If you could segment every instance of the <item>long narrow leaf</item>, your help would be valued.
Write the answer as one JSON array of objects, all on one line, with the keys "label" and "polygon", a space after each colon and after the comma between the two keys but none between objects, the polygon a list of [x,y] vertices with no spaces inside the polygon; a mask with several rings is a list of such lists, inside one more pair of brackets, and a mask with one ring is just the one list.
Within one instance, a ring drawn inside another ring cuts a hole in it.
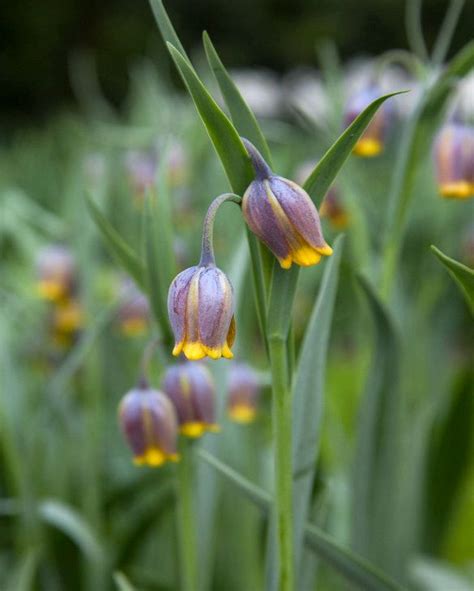
[{"label": "long narrow leaf", "polygon": [[139,286],[144,287],[144,267],[138,256],[127,244],[113,227],[94,202],[89,198],[87,198],[87,204],[91,215],[103,239],[111,253],[122,266],[127,273],[132,277]]},{"label": "long narrow leaf", "polygon": [[474,271],[456,260],[449,257],[433,245],[432,244],[431,249],[434,254],[440,261],[448,271],[463,295],[472,313],[474,314]]},{"label": "long narrow leaf", "polygon": [[306,331],[293,384],[293,459],[294,481],[294,524],[296,569],[300,563],[302,554],[304,525],[308,516],[316,462],[318,456],[324,397],[325,375],[326,362],[332,318],[337,289],[344,237],[340,236],[335,243],[333,255],[325,268],[321,286]]},{"label": "long narrow leaf", "polygon": [[150,0],[151,7],[161,34],[165,42],[166,43],[170,43],[179,50],[185,59],[189,60],[183,47],[178,37],[161,0]]},{"label": "long narrow leaf", "polygon": [[[401,587],[379,570],[361,557],[342,547],[328,535],[315,526],[305,523],[305,542],[317,555],[347,580],[361,589],[371,591],[401,591]],[[267,513],[271,511],[272,499],[271,495],[222,462],[212,455],[200,450],[199,457],[212,466],[223,476],[229,480],[233,485],[253,503]]]},{"label": "long narrow leaf", "polygon": [[271,166],[271,155],[265,138],[259,126],[255,116],[241,95],[234,82],[226,70],[213,45],[207,32],[203,32],[203,42],[208,62],[218,83],[226,104],[230,112],[232,120],[240,135],[250,140],[259,150],[267,161]]},{"label": "long narrow leaf", "polygon": [[373,320],[375,334],[373,348],[372,360],[362,401],[358,425],[358,442],[354,466],[353,521],[353,545],[356,550],[391,572],[401,572],[399,568],[401,549],[396,545],[398,520],[397,509],[399,499],[397,495],[398,480],[397,465],[399,453],[398,438],[400,404],[397,390],[399,378],[399,348],[398,339],[390,316],[369,282],[364,277],[358,277]]},{"label": "long narrow leaf", "polygon": [[250,159],[240,138],[235,128],[229,119],[213,99],[188,62],[174,46],[168,43],[168,48],[172,57],[191,96],[212,142],[221,161],[232,188],[238,194],[242,194],[253,178]]}]

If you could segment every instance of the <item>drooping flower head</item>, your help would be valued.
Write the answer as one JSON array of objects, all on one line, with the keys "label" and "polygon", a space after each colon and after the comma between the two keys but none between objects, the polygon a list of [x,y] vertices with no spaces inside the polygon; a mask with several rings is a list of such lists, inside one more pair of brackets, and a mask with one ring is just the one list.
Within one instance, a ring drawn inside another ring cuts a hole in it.
[{"label": "drooping flower head", "polygon": [[74,293],[76,285],[76,266],[74,257],[69,249],[64,246],[58,245],[51,245],[42,249],[39,253],[37,260],[37,273],[38,281],[37,288],[39,296],[44,299],[55,302],[63,300],[70,297]]},{"label": "drooping flower head", "polygon": [[[392,106],[389,102],[385,102],[378,110],[357,142],[352,153],[362,157],[373,157],[379,155],[383,150],[387,133],[394,115],[394,111]],[[344,123],[346,127],[350,125],[374,100],[380,97],[383,93],[376,85],[370,85],[351,96],[348,101],[345,110],[344,119]]]},{"label": "drooping flower head", "polygon": [[157,390],[150,388],[146,382],[142,381],[137,387],[128,392],[122,400],[119,407],[119,420],[121,428],[134,456],[134,463],[138,465],[146,465],[157,467],[168,461],[177,461],[179,457],[177,451],[177,436],[178,430],[176,414],[173,405],[166,395]]},{"label": "drooping flower head", "polygon": [[332,248],[324,241],[319,217],[316,207],[307,193],[294,182],[274,174],[255,147],[247,140],[243,140],[252,161],[256,177],[245,192],[242,202],[242,209],[244,217],[251,230],[275,255],[284,269],[290,268],[293,262],[302,266],[310,266],[318,263],[322,256],[332,255]]},{"label": "drooping flower head", "polygon": [[144,294],[137,288],[133,281],[128,278],[123,281],[120,290],[120,302],[118,310],[118,320],[121,331],[127,336],[135,337],[144,334],[147,330],[150,320],[150,308],[148,300]]},{"label": "drooping flower head", "polygon": [[69,347],[76,341],[84,324],[84,311],[79,301],[74,298],[68,298],[58,302],[52,311],[51,322],[51,330],[53,339],[57,345],[64,347]]},{"label": "drooping flower head", "polygon": [[465,199],[474,196],[474,126],[467,125],[456,121],[452,121],[443,126],[434,144],[434,155],[439,191],[442,196],[449,198]]},{"label": "drooping flower head", "polygon": [[349,222],[349,214],[341,201],[336,187],[331,187],[326,194],[319,210],[321,218],[327,218],[334,229],[339,230],[346,228]]},{"label": "drooping flower head", "polygon": [[182,351],[189,360],[198,360],[207,356],[213,359],[234,357],[231,350],[235,337],[233,290],[229,280],[223,271],[216,267],[212,243],[213,223],[217,209],[224,201],[240,199],[236,196],[229,193],[215,199],[209,208],[204,223],[202,253],[199,265],[183,270],[171,283],[168,295],[168,311],[171,325],[175,338],[173,355],[178,356]]},{"label": "drooping flower head", "polygon": [[258,377],[256,373],[249,365],[242,363],[237,363],[232,365],[229,378],[228,405],[227,403],[228,414],[231,419],[236,422],[245,424],[253,422],[258,412],[258,402],[260,395],[260,385]]},{"label": "drooping flower head", "polygon": [[199,437],[208,431],[215,432],[219,430],[215,422],[215,388],[212,377],[208,369],[200,363],[185,362],[168,368],[164,376],[162,384],[163,390],[173,403],[178,417],[179,430],[183,435],[193,438]]}]

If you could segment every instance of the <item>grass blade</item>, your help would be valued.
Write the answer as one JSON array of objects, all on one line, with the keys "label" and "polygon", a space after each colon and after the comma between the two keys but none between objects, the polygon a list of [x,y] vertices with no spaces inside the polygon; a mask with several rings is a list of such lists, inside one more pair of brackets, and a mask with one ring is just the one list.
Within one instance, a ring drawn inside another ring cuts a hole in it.
[{"label": "grass blade", "polygon": [[118,571],[113,574],[114,581],[118,591],[137,591],[135,587],[131,584],[127,577],[122,573],[122,572]]},{"label": "grass blade", "polygon": [[183,57],[190,62],[172,24],[161,0],[150,0],[150,2],[154,16],[161,34],[165,43],[170,43],[179,50]]},{"label": "grass blade", "polygon": [[86,198],[89,211],[103,239],[111,253],[117,261],[139,286],[144,287],[144,267],[138,256],[122,238],[118,232],[113,227],[94,202],[90,198]]},{"label": "grass blade", "polygon": [[335,242],[333,255],[326,266],[317,299],[314,305],[302,346],[298,365],[293,384],[293,459],[294,481],[294,512],[295,558],[297,571],[302,557],[304,525],[308,517],[317,456],[318,457],[324,396],[326,362],[332,318],[338,283],[340,264],[345,237],[341,236]]},{"label": "grass blade", "polygon": [[474,314],[474,271],[456,260],[449,257],[433,245],[432,244],[431,249],[434,254],[441,262],[448,271],[463,295],[470,309],[472,314]]}]

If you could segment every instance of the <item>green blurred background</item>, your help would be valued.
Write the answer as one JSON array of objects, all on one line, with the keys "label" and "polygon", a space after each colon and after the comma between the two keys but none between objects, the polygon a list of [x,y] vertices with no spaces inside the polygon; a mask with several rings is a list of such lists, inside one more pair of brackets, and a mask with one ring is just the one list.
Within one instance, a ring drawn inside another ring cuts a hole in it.
[{"label": "green blurred background", "polygon": [[[127,90],[129,65],[142,55],[151,54],[159,57],[163,68],[170,68],[147,1],[133,0],[45,0],[39,5],[31,0],[22,2],[3,2],[0,11],[0,69],[2,73],[1,106],[2,123],[8,127],[27,123],[32,119],[41,119],[74,100],[68,73],[68,61],[76,51],[90,51],[97,59],[98,73],[106,95],[112,102],[120,103]],[[407,47],[404,20],[405,2],[401,0],[244,0],[238,2],[223,2],[219,0],[172,0],[165,4],[186,48],[191,50],[199,45],[202,30],[208,30],[228,67],[263,65],[282,72],[299,64],[315,64],[315,44],[326,38],[332,39],[345,59],[361,52],[375,54],[397,47]],[[423,25],[428,47],[432,44],[447,5],[446,0],[427,0],[423,6]],[[474,1],[466,3],[451,49],[451,55],[471,38],[474,19]]]}]

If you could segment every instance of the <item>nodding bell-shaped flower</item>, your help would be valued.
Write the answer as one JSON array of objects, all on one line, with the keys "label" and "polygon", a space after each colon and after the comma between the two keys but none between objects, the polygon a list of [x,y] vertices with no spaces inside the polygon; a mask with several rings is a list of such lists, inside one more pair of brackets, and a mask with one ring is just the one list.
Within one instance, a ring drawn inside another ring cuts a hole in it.
[{"label": "nodding bell-shaped flower", "polygon": [[253,422],[258,412],[258,403],[260,395],[260,386],[257,374],[249,365],[242,363],[236,363],[231,368],[229,380],[229,387],[227,408],[230,419],[238,423],[247,424]]},{"label": "nodding bell-shaped flower", "polygon": [[198,360],[207,356],[213,359],[233,357],[231,348],[235,339],[235,332],[233,290],[229,280],[223,271],[216,267],[212,243],[214,217],[218,208],[224,201],[241,201],[235,194],[224,194],[214,200],[208,210],[204,223],[201,258],[200,263],[181,272],[172,282],[168,294],[168,312],[175,339],[173,355],[177,356],[182,352],[188,360]]},{"label": "nodding bell-shaped flower", "polygon": [[[370,158],[379,155],[383,150],[387,133],[394,113],[393,109],[390,103],[384,103],[378,110],[373,117],[353,149],[353,153],[358,156]],[[374,85],[371,85],[350,97],[346,106],[344,117],[344,123],[347,128],[362,112],[368,105],[384,93]]]},{"label": "nodding bell-shaped flower", "polygon": [[148,300],[144,294],[139,290],[131,279],[127,278],[122,282],[120,289],[120,302],[117,317],[119,326],[122,333],[129,337],[135,337],[140,336],[147,332],[149,326],[151,313]]},{"label": "nodding bell-shaped flower", "polygon": [[324,198],[319,211],[321,218],[327,218],[332,226],[335,230],[341,230],[347,227],[349,222],[349,216],[347,211],[340,199],[337,189],[335,187],[331,187]]},{"label": "nodding bell-shaped flower", "polygon": [[324,241],[318,211],[308,194],[296,183],[274,174],[255,147],[248,140],[242,139],[251,159],[255,172],[255,178],[246,191],[242,200],[242,209],[244,217],[250,229],[276,256],[282,268],[287,269],[294,263],[303,266],[317,265],[322,256],[332,255],[332,248]]},{"label": "nodding bell-shaped flower", "polygon": [[434,149],[434,155],[439,191],[442,196],[449,198],[465,199],[474,196],[474,127],[453,121],[443,126],[435,142]]},{"label": "nodding bell-shaped flower", "polygon": [[74,258],[70,250],[64,246],[58,245],[51,245],[42,249],[39,254],[37,260],[37,274],[38,280],[37,289],[39,296],[43,299],[55,302],[59,302],[69,298],[74,293],[76,286],[76,266]]},{"label": "nodding bell-shaped flower", "polygon": [[146,465],[157,467],[168,461],[177,461],[179,457],[177,451],[177,436],[178,430],[176,414],[171,402],[165,394],[149,387],[143,379],[138,386],[127,393],[120,403],[119,410],[119,419],[121,428],[134,456],[134,463],[138,465]]},{"label": "nodding bell-shaped flower", "polygon": [[211,374],[205,366],[199,363],[186,362],[168,368],[163,379],[162,388],[173,404],[177,414],[180,433],[188,437],[195,438],[202,436],[207,431],[216,432],[220,430],[215,421],[215,389]]}]

